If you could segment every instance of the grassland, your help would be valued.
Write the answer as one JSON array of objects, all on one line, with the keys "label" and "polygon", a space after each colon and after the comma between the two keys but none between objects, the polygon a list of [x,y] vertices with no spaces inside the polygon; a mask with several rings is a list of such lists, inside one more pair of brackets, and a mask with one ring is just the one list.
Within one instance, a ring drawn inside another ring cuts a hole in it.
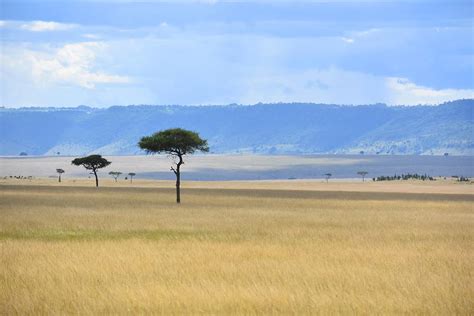
[{"label": "grassland", "polygon": [[215,183],[204,188],[196,182],[183,189],[183,204],[175,205],[173,187],[121,187],[108,182],[108,187],[33,185],[0,184],[0,314],[134,314],[139,313],[178,314],[409,314],[468,315],[474,313],[474,215],[472,194],[441,194],[428,191],[415,194],[371,191],[361,192],[287,190],[288,185],[266,184],[245,184],[246,191],[237,185]]}]

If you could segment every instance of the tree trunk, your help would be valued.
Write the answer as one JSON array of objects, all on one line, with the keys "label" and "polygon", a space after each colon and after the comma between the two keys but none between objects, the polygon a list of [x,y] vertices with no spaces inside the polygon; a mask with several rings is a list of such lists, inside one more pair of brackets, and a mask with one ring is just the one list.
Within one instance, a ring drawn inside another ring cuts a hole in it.
[{"label": "tree trunk", "polygon": [[60,184],[61,182],[61,174],[59,174],[58,181]]},{"label": "tree trunk", "polygon": [[95,176],[96,186],[97,188],[99,185],[99,183],[97,174],[96,170],[93,170],[94,176]]},{"label": "tree trunk", "polygon": [[176,201],[179,205],[180,201],[180,173],[179,166],[177,167],[176,178]]},{"label": "tree trunk", "polygon": [[182,155],[178,155],[179,161],[177,164],[176,170],[174,170],[176,177],[176,201],[179,205],[181,201],[180,198],[180,167],[183,163]]}]

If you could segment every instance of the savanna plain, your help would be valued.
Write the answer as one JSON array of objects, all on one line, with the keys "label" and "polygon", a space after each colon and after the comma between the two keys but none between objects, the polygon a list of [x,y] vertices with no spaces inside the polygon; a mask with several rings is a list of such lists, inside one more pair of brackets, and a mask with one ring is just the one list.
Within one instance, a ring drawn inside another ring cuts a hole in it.
[{"label": "savanna plain", "polygon": [[[395,314],[470,315],[474,314],[474,219],[472,185],[449,183],[441,187],[447,190],[426,189],[416,182],[401,184],[380,185],[357,183],[338,183],[334,189],[318,190],[326,184],[306,182],[297,190],[298,182],[235,183],[184,183],[181,206],[174,203],[173,182],[152,182],[115,185],[111,180],[98,189],[76,182],[59,185],[48,179],[19,184],[14,181],[0,182],[0,314],[127,314],[148,313],[172,315],[201,314]],[[353,189],[365,185],[371,189]]]}]

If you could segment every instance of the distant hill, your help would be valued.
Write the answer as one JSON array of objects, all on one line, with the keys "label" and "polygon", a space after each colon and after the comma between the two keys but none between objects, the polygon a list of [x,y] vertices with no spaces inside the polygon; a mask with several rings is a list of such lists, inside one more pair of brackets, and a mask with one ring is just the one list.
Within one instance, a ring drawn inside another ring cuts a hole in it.
[{"label": "distant hill", "polygon": [[115,106],[104,109],[99,109],[82,106],[74,108],[42,108],[0,109],[0,155],[18,155],[21,151],[33,155],[54,155],[59,152],[63,155],[80,155],[92,153],[109,154],[140,154],[136,145],[140,137],[162,129],[178,127],[194,130],[209,140],[211,152],[218,153],[306,154],[313,153],[358,153],[362,151],[367,154],[435,154],[474,155],[474,99],[454,101],[436,106],[400,106],[370,105],[348,106],[294,103],[290,104],[260,104],[249,106],[236,105],[216,106]]}]

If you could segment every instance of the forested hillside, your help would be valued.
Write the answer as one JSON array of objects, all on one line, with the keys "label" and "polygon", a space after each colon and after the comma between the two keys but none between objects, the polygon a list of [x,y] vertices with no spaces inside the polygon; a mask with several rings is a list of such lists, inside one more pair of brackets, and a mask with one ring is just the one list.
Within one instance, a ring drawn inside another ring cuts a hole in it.
[{"label": "forested hillside", "polygon": [[178,127],[194,130],[209,140],[211,152],[222,153],[300,154],[307,153],[358,153],[362,151],[368,154],[468,154],[474,154],[473,119],[474,99],[454,101],[437,106],[393,107],[382,105],[343,106],[316,104],[260,104],[249,106],[236,105],[216,106],[117,106],[101,109],[82,106],[75,108],[29,108],[13,109],[1,108],[0,113],[0,155],[18,155],[21,151],[31,155],[79,155],[91,153],[110,154],[137,154],[141,152],[136,145],[140,137],[165,128]]}]

